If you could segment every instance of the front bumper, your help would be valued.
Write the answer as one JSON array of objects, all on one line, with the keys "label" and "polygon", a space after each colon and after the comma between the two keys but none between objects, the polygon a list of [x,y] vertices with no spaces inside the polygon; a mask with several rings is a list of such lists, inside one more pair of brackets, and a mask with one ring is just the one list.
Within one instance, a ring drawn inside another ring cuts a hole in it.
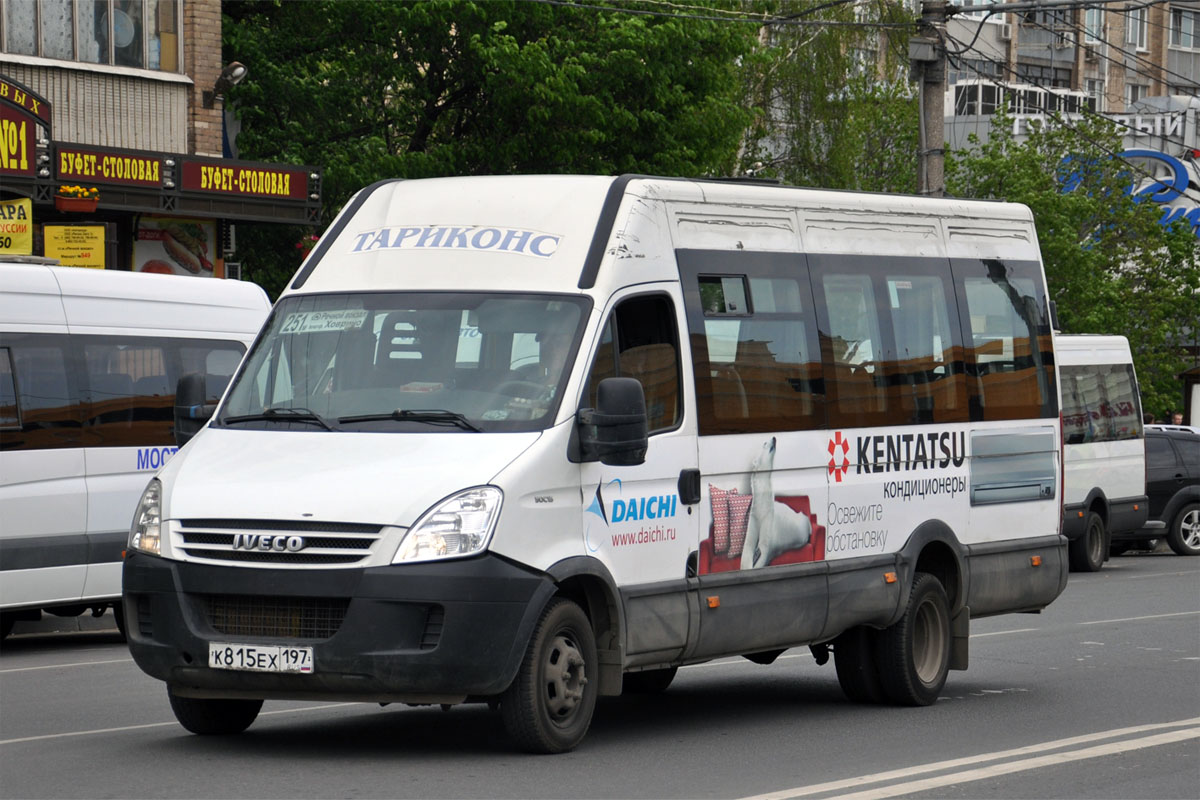
[{"label": "front bumper", "polygon": [[[469,559],[364,569],[297,570],[226,567],[171,561],[135,552],[123,566],[124,606],[129,646],[135,661],[144,672],[168,683],[177,694],[201,697],[249,697],[269,699],[319,698],[387,702],[458,702],[468,697],[500,694],[514,678],[539,613],[555,587],[545,575],[489,554]],[[208,668],[209,642],[312,646],[314,669],[308,674],[251,672]]]}]

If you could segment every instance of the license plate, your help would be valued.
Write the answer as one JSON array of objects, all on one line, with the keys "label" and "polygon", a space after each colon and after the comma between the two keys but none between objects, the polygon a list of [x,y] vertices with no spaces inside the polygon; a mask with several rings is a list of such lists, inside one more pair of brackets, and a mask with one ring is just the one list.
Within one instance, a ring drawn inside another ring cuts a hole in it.
[{"label": "license plate", "polygon": [[294,647],[239,644],[209,643],[209,664],[210,668],[268,672],[292,672],[309,673],[313,672],[313,651],[311,647]]}]

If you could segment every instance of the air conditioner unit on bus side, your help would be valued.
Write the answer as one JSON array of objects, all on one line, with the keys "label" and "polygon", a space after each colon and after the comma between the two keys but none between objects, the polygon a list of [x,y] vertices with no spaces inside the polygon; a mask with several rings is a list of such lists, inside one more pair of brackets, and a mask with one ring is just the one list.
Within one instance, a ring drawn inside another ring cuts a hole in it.
[{"label": "air conditioner unit on bus side", "polygon": [[1007,41],[1011,40],[1012,36],[1012,23],[1005,23],[1000,26],[998,33],[998,37],[1000,40]]}]

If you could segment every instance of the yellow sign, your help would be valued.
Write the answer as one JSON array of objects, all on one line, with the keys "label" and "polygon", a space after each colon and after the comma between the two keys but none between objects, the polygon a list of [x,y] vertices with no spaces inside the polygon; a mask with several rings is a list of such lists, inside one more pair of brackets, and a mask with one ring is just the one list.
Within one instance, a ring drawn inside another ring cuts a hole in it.
[{"label": "yellow sign", "polygon": [[89,267],[103,269],[105,265],[105,227],[101,225],[44,225],[44,250],[47,257],[57,258],[65,266]]},{"label": "yellow sign", "polygon": [[26,199],[0,201],[0,254],[32,255],[32,200]]}]

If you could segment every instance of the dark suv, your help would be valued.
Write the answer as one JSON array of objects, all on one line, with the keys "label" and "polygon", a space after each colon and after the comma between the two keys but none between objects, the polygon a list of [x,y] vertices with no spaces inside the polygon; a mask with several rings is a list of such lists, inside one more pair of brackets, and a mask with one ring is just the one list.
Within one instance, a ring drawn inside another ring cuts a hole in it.
[{"label": "dark suv", "polygon": [[1122,538],[1127,542],[1133,540],[1142,541],[1165,537],[1172,550],[1181,555],[1200,555],[1200,428],[1174,425],[1146,425],[1145,430],[1147,486],[1149,520],[1141,530]]}]

